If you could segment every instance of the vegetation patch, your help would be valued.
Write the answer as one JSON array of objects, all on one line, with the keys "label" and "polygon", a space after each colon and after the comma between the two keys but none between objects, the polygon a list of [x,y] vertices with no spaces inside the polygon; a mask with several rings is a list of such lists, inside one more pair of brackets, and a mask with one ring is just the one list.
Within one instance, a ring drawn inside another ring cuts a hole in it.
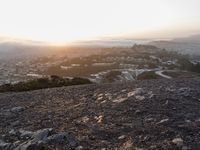
[{"label": "vegetation patch", "polygon": [[147,72],[143,72],[142,74],[138,75],[137,80],[143,80],[154,79],[158,79],[162,78],[162,77],[154,73],[156,72],[152,71],[149,71]]},{"label": "vegetation patch", "polygon": [[118,80],[119,80],[120,76],[121,75],[122,75],[121,71],[111,71],[107,73],[104,77],[103,83],[104,82],[114,82]]},{"label": "vegetation patch", "polygon": [[196,77],[200,74],[194,72],[182,71],[164,71],[163,74],[169,76],[173,78],[189,78]]},{"label": "vegetation patch", "polygon": [[59,87],[66,86],[79,85],[86,84],[90,84],[92,83],[89,79],[81,78],[76,77],[71,79],[67,78],[63,78],[55,75],[53,75],[49,78],[42,78],[26,81],[28,82],[21,82],[14,84],[5,84],[0,86],[0,92],[15,92],[28,91],[40,89],[48,88]]}]

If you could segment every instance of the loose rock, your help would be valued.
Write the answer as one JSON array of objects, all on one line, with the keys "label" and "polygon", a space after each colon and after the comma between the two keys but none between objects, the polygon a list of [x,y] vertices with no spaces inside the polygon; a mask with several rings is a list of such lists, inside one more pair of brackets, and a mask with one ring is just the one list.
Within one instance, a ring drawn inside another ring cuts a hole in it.
[{"label": "loose rock", "polygon": [[24,111],[24,108],[20,106],[16,107],[11,108],[11,110],[10,111],[14,113],[18,113]]},{"label": "loose rock", "polygon": [[183,145],[183,141],[182,138],[176,138],[172,140],[173,143],[179,146],[182,146]]}]

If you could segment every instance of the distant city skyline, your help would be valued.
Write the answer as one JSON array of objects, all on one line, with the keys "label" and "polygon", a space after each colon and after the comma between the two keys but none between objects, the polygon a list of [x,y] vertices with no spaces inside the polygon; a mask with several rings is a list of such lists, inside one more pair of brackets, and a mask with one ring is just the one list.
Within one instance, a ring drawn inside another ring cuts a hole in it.
[{"label": "distant city skyline", "polygon": [[117,37],[141,39],[158,38],[171,38],[184,37],[196,34],[200,34],[200,0],[118,0],[19,0],[15,1],[11,0],[0,0],[0,37],[7,37],[55,43],[64,43],[82,40],[100,39],[112,37]]}]

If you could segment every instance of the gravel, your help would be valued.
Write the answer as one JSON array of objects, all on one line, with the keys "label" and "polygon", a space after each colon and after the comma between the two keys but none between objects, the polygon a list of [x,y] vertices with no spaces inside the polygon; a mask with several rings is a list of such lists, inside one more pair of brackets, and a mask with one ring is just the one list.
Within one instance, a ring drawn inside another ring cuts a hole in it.
[{"label": "gravel", "polygon": [[[58,143],[65,143],[60,146],[64,149],[120,149],[161,149],[165,150],[172,149],[200,149],[200,82],[198,77],[193,79],[169,79],[137,81],[128,83],[99,84],[77,86],[56,88],[17,93],[5,93],[0,94],[0,150],[3,146],[11,149],[15,146],[24,145],[29,146],[35,142],[37,147],[42,140],[49,149],[54,149]],[[38,132],[42,134],[36,136]]]}]

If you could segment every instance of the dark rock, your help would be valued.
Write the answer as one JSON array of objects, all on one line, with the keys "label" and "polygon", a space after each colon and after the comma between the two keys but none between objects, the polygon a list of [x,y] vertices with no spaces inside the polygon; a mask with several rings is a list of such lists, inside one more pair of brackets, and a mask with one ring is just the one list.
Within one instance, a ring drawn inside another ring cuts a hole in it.
[{"label": "dark rock", "polygon": [[20,132],[20,138],[23,139],[31,138],[33,136],[33,132],[29,131],[22,130],[18,131]]},{"label": "dark rock", "polygon": [[17,135],[17,131],[16,131],[13,129],[9,131],[9,134],[12,135]]},{"label": "dark rock", "polygon": [[70,133],[65,132],[65,133],[56,134],[51,136],[47,138],[46,142],[49,144],[56,143],[66,143],[69,147],[70,148],[74,149],[75,148],[76,148],[78,144],[74,136]]},{"label": "dark rock", "polygon": [[13,150],[44,150],[41,148],[45,148],[41,146],[40,146],[35,143],[33,143],[31,141],[23,143],[20,145],[15,149]]},{"label": "dark rock", "polygon": [[2,141],[0,141],[0,150],[23,150],[42,150],[46,149],[50,146],[58,146],[61,148],[67,147],[69,149],[73,149],[77,148],[78,144],[77,140],[75,138],[72,134],[67,132],[51,135],[50,136],[52,129],[50,128],[46,128],[48,129],[42,129],[35,132],[28,131],[22,130],[16,131],[13,129],[8,133],[13,137],[19,137],[19,140],[13,143],[16,143],[14,144],[10,143],[6,143]]},{"label": "dark rock", "polygon": [[12,123],[11,124],[12,128],[13,127],[20,125],[20,121],[18,120]]},{"label": "dark rock", "polygon": [[0,141],[0,150],[11,150],[15,148],[14,144],[10,143],[7,143],[1,140]]},{"label": "dark rock", "polygon": [[37,143],[38,141],[42,141],[46,140],[49,134],[52,130],[52,128],[48,128],[50,129],[42,129],[37,131],[33,134],[33,138],[32,143]]},{"label": "dark rock", "polygon": [[191,94],[190,93],[191,89],[186,87],[184,88],[180,88],[178,92],[179,92],[179,94],[184,96],[187,97]]}]

